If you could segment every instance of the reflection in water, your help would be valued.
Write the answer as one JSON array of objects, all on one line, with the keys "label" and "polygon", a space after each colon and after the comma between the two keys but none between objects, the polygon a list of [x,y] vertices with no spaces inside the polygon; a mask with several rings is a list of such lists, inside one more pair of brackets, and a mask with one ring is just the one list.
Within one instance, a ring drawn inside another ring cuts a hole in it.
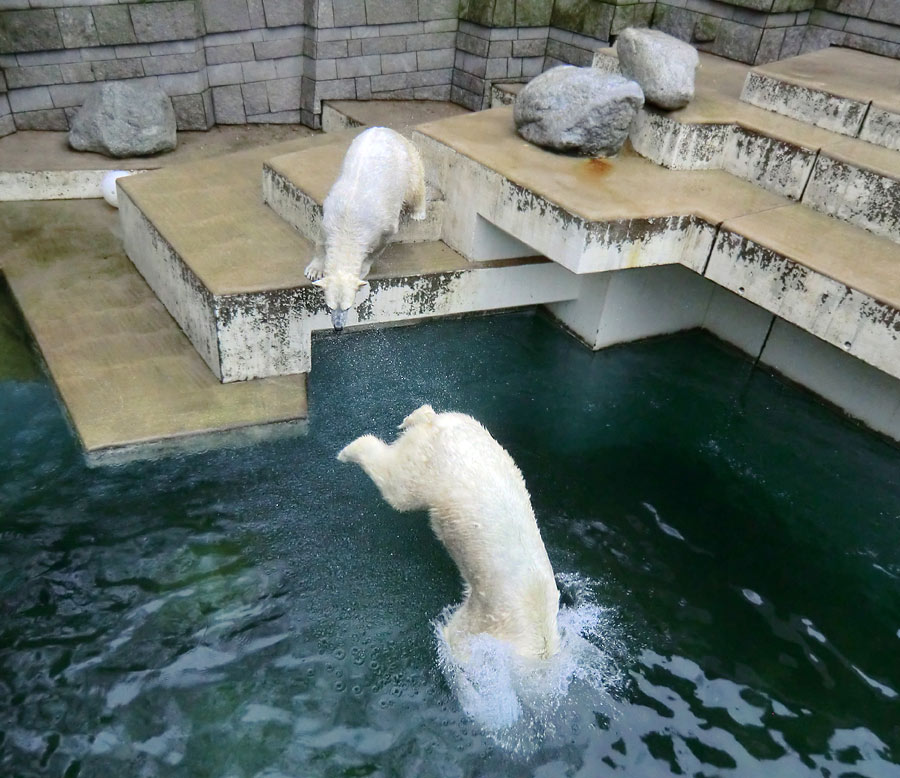
[{"label": "reflection in water", "polygon": [[[691,334],[592,354],[540,318],[518,315],[446,322],[324,339],[316,343],[308,435],[188,453],[160,452],[154,460],[87,469],[49,387],[30,366],[0,378],[0,438],[4,452],[0,494],[0,774],[28,776],[322,776],[345,775],[487,776],[826,775],[900,776],[900,667],[900,535],[897,449],[847,424],[806,395],[759,372],[706,336]],[[479,417],[512,454],[526,477],[551,561],[559,572],[568,652],[544,675],[520,674],[496,646],[483,645],[481,666],[441,667],[431,622],[459,596],[458,574],[421,514],[395,514],[362,474],[338,466],[334,452],[364,429],[388,437],[398,412],[426,402]]]}]

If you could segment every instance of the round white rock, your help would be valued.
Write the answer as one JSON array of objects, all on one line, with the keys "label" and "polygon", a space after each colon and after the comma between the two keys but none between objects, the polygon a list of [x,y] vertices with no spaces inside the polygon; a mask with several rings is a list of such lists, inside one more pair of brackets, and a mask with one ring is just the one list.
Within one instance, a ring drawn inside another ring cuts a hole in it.
[{"label": "round white rock", "polygon": [[101,183],[101,189],[102,195],[105,201],[112,206],[118,208],[116,180],[121,177],[131,175],[133,171],[113,170],[105,174]]}]

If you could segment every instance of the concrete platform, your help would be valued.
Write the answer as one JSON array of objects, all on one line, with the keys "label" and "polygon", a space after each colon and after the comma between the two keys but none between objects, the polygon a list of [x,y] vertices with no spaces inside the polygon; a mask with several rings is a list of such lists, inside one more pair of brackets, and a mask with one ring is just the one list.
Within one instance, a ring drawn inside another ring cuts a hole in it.
[{"label": "concrete platform", "polygon": [[51,132],[22,131],[0,138],[0,201],[99,198],[102,178],[110,170],[151,170],[248,148],[311,135],[313,131],[305,127],[282,125],[251,125],[247,126],[218,126],[206,132],[178,132],[178,145],[175,150],[149,157],[114,159],[96,153],[74,151],[67,143],[68,132]]},{"label": "concrete platform", "polygon": [[[630,153],[611,160],[591,160],[550,153],[523,141],[515,132],[509,107],[420,126],[416,138],[448,201],[442,239],[473,261],[490,258],[491,237],[499,235],[520,245],[523,251],[536,250],[578,274],[678,264],[748,298],[763,309],[793,322],[893,377],[900,378],[900,299],[894,279],[900,269],[900,252],[894,243],[832,218],[814,212],[718,170],[680,171],[663,169]],[[582,319],[580,312],[569,324],[578,332]],[[757,253],[750,244],[764,247],[768,252]],[[817,297],[814,290],[827,294],[827,300]]]},{"label": "concrete platform", "polygon": [[[323,149],[341,138],[327,134],[130,177],[120,182],[120,208],[126,252],[218,378],[225,382],[310,371],[310,338],[313,330],[332,328],[321,294],[302,274],[315,248],[262,202],[261,173],[264,160],[305,149]],[[368,283],[347,323],[351,327],[521,306],[571,299],[577,294],[577,279],[563,268],[532,256],[474,266],[442,242],[390,245],[373,268]]]},{"label": "concrete platform", "polygon": [[[339,174],[344,157],[359,129],[336,134],[334,143],[270,158],[264,163],[262,173],[262,194],[264,202],[304,237],[317,245],[322,239],[323,203]],[[439,240],[445,205],[442,192],[433,186],[427,186],[427,217],[420,221],[411,220],[405,211],[401,216],[400,227],[394,239],[398,243],[413,243]]]},{"label": "concrete platform", "polygon": [[[642,156],[671,169],[689,170],[720,169],[763,188],[869,230],[900,243],[900,224],[896,204],[900,196],[900,154],[858,139],[851,139],[816,126],[744,102],[739,98],[745,81],[752,72],[747,66],[701,52],[694,100],[683,109],[668,112],[646,107],[640,111],[630,131],[631,144]],[[593,66],[609,72],[618,72],[618,62],[612,49],[597,51]]]},{"label": "concrete platform", "polygon": [[755,67],[749,72],[741,98],[751,104],[842,134],[900,151],[900,61],[847,48],[831,47],[781,61]]},{"label": "concrete platform", "polygon": [[0,232],[8,238],[0,246],[0,266],[35,339],[85,450],[93,455],[121,452],[143,443],[186,438],[207,433],[303,420],[307,417],[305,376],[288,376],[223,386],[212,374],[183,333],[122,251],[117,213],[100,200],[47,203],[0,203]]}]

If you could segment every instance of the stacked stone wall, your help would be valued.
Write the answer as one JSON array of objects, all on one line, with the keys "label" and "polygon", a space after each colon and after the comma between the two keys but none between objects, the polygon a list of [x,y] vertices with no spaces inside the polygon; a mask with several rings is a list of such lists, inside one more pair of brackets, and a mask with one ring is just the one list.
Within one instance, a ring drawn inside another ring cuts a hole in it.
[{"label": "stacked stone wall", "polygon": [[107,0],[0,0],[0,136],[18,129],[67,130],[72,116],[96,81],[127,79],[153,80],[172,98],[179,129],[206,129],[215,124],[303,122],[317,127],[323,98],[384,98],[449,99],[456,48],[457,0],[171,0],[118,2]]},{"label": "stacked stone wall", "polygon": [[817,0],[815,10],[810,14],[809,25],[802,50],[815,50],[831,45],[844,46],[900,59],[900,0]]},{"label": "stacked stone wall", "polygon": [[657,3],[651,25],[694,44],[698,49],[749,64],[759,64],[798,55],[801,51],[814,0],[671,0]]},{"label": "stacked stone wall", "polygon": [[18,129],[64,130],[95,82],[113,79],[154,80],[172,99],[180,129],[207,129],[215,124],[296,123],[319,127],[322,99],[448,99],[476,110],[488,104],[491,83],[526,80],[556,64],[589,65],[594,50],[611,42],[627,26],[652,26],[694,43],[699,49],[754,65],[830,45],[843,45],[900,58],[900,0],[0,0],[0,137]]}]

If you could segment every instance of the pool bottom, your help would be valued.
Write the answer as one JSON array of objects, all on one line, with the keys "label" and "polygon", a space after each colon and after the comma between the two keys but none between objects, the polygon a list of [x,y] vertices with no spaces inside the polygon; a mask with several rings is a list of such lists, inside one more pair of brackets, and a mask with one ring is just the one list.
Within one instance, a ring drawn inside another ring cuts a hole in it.
[{"label": "pool bottom", "polygon": [[[15,775],[269,776],[288,775],[542,776],[628,774],[900,775],[896,652],[900,638],[898,449],[854,426],[796,388],[774,379],[701,332],[591,353],[539,316],[507,315],[358,333],[319,340],[309,387],[311,414],[307,436],[88,470],[45,381],[8,378],[0,382],[0,432],[8,461],[0,492],[0,608],[0,770]],[[523,470],[553,566],[603,610],[591,643],[605,658],[605,684],[575,682],[546,725],[506,739],[468,717],[440,669],[432,621],[461,595],[457,573],[421,513],[395,514],[361,472],[333,459],[342,445],[365,431],[390,439],[402,416],[424,402],[474,415],[505,445]]]}]

